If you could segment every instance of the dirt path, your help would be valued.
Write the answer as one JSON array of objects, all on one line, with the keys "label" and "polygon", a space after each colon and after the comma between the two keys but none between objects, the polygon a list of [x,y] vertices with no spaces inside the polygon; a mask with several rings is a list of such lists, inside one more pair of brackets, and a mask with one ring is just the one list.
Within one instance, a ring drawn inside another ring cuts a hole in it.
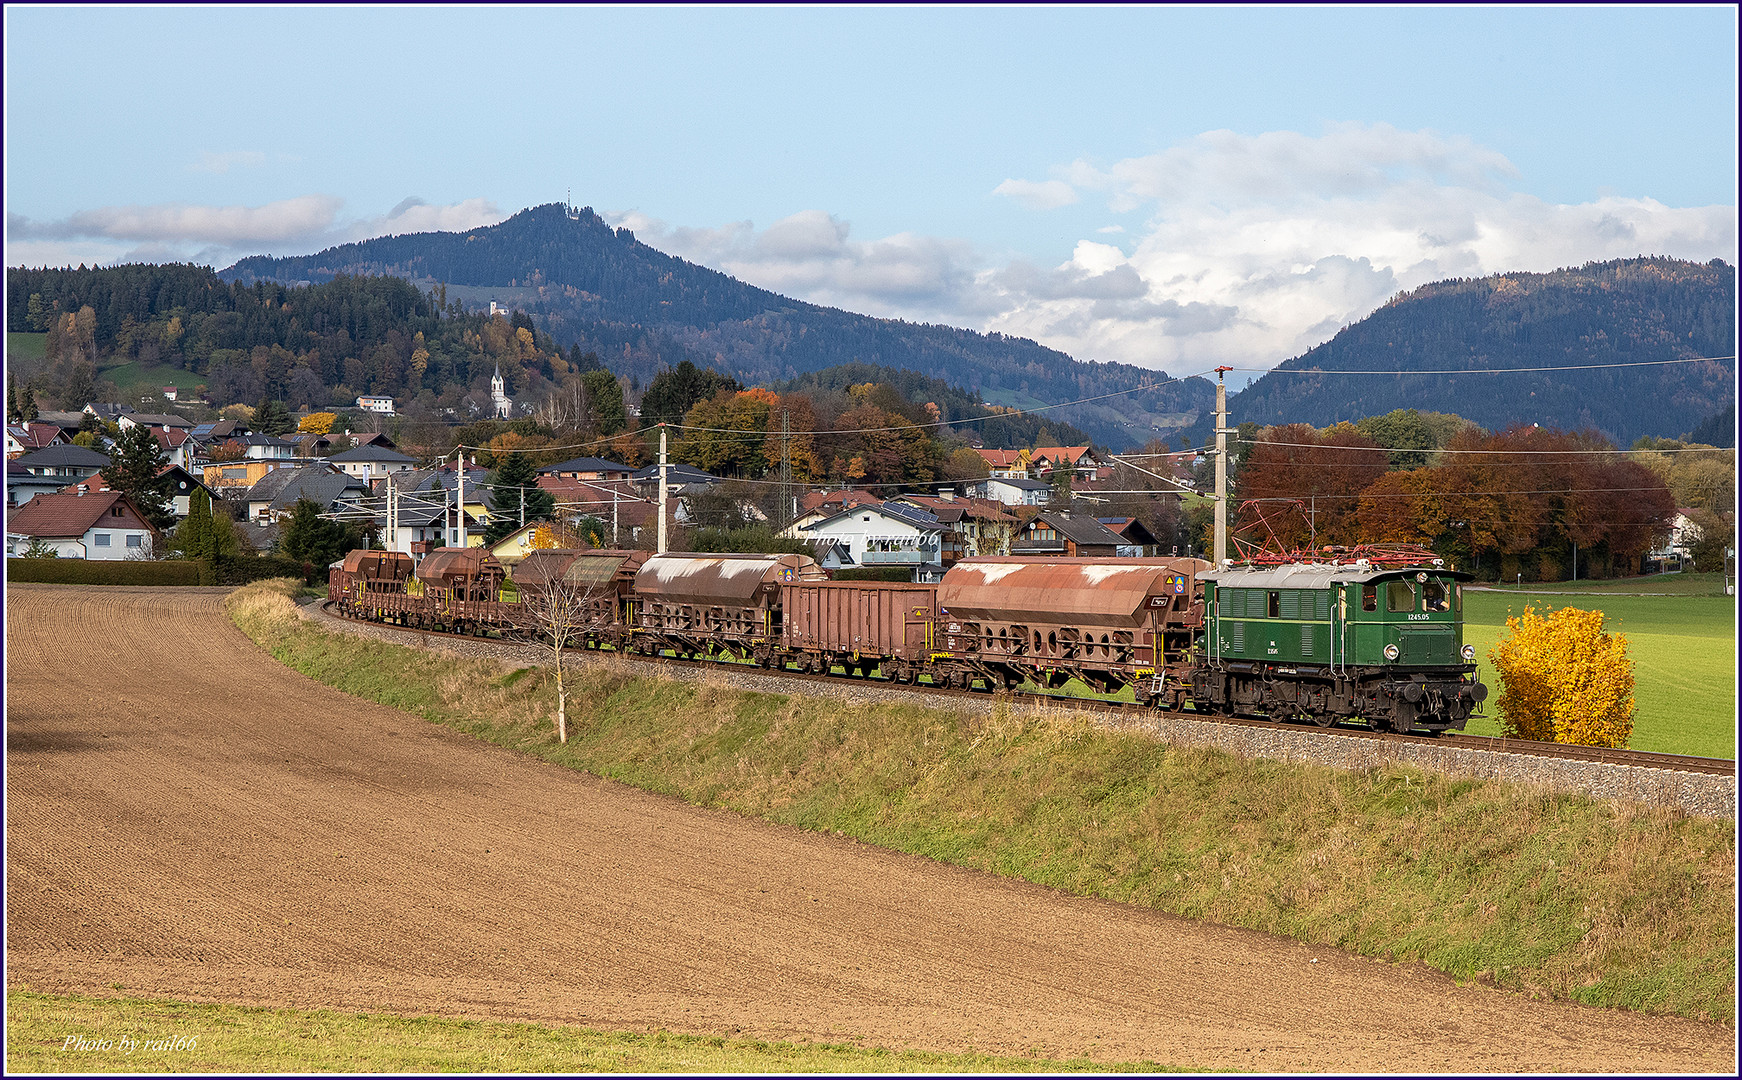
[{"label": "dirt path", "polygon": [[361,703],[275,665],[226,620],[219,591],[13,585],[7,594],[7,984],[40,990],[533,1020],[619,1029],[651,1028],[936,1049],[1154,1060],[1188,1067],[1339,1072],[1734,1071],[1734,1033],[1718,1026],[1533,1002],[1452,981],[1418,966],[1392,966],[1051,891],[675,802],[497,750],[391,710]]}]

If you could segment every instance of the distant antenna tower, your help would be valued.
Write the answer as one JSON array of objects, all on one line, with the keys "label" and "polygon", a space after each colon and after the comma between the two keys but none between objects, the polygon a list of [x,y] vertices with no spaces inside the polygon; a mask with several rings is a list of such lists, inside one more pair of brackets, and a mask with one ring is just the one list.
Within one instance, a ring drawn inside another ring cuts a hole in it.
[{"label": "distant antenna tower", "polygon": [[566,213],[570,220],[578,220],[581,218],[572,201],[572,187],[567,190],[565,205]]}]

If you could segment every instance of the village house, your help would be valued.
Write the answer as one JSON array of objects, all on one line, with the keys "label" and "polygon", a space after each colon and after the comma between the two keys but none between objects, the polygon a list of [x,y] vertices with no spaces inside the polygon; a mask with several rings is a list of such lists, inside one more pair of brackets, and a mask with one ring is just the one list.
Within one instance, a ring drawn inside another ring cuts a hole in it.
[{"label": "village house", "polygon": [[[557,514],[560,520],[571,523],[588,516],[596,518],[604,525],[607,544],[612,547],[637,544],[657,533],[657,498],[649,499],[641,494],[641,490],[626,480],[608,481],[585,481],[541,474],[536,484],[555,498]],[[674,497],[674,505],[668,510],[674,523],[688,518],[680,497]]]},{"label": "village house", "polygon": [[1136,558],[1158,556],[1172,553],[1159,551],[1159,541],[1138,519],[1129,517],[1103,517],[1095,519],[1120,538],[1121,543],[1116,549],[1115,556]]},{"label": "village house", "polygon": [[8,459],[16,459],[26,454],[52,446],[66,443],[70,441],[61,428],[52,424],[33,422],[20,424],[6,424],[5,455]]},{"label": "village house", "polygon": [[1031,456],[1029,450],[988,449],[974,447],[975,451],[986,463],[991,477],[1010,479],[1030,479]]},{"label": "village house", "polygon": [[304,498],[311,500],[324,512],[331,512],[339,508],[342,501],[361,498],[368,493],[365,482],[323,464],[314,464],[303,467],[275,469],[265,475],[250,488],[243,500],[248,520],[263,522],[280,521],[290,516],[297,502]]},{"label": "village house", "polygon": [[596,481],[628,480],[635,472],[629,466],[599,458],[583,457],[537,469],[539,476],[551,476],[566,479]]},{"label": "village house", "polygon": [[1074,478],[1092,479],[1099,465],[1095,460],[1087,446],[1070,447],[1039,447],[1032,452],[1031,463],[1037,478],[1062,470],[1071,472]]},{"label": "village house", "polygon": [[945,528],[940,562],[947,568],[959,559],[985,555],[1006,555],[1018,521],[996,501],[955,496],[952,489],[942,489],[935,496],[901,495],[889,501],[915,506],[933,515]]},{"label": "village house", "polygon": [[1091,517],[1073,517],[1068,513],[1055,513],[1043,511],[1017,531],[1011,545],[1011,555],[1039,555],[1073,557],[1117,557],[1117,552],[1122,543],[1121,537]]},{"label": "village house", "polygon": [[966,485],[968,496],[996,501],[1006,506],[1043,506],[1049,504],[1053,486],[1043,481],[1014,478],[1002,478],[994,477],[985,480],[973,481]]},{"label": "village house", "polygon": [[7,548],[9,555],[22,555],[36,540],[51,547],[60,558],[110,561],[151,557],[155,532],[135,503],[123,493],[74,491],[37,495],[18,509],[7,522]]},{"label": "village house", "polygon": [[56,489],[85,478],[109,466],[110,458],[105,454],[73,444],[55,444],[16,459],[18,465],[37,477],[57,480]]},{"label": "village house", "polygon": [[327,460],[347,473],[365,481],[372,483],[394,473],[409,471],[415,467],[416,459],[387,448],[371,444],[357,446],[352,449],[330,456]]},{"label": "village house", "polygon": [[[157,473],[166,485],[166,508],[178,521],[187,517],[190,511],[192,496],[196,490],[205,490],[210,498],[216,499],[221,497],[209,489],[192,473],[178,465],[166,465]],[[83,490],[88,493],[112,491],[101,472],[58,490],[69,492]]]},{"label": "village house", "polygon": [[909,570],[912,582],[939,581],[944,569],[941,561],[944,527],[935,516],[916,506],[888,502],[878,505],[858,505],[843,510],[800,531],[804,539],[816,540],[825,570],[852,566],[873,567],[900,567]]}]

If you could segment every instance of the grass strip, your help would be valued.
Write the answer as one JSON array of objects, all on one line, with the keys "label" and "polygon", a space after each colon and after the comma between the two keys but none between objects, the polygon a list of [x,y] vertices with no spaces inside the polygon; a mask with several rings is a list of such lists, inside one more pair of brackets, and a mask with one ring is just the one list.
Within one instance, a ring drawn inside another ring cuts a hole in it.
[{"label": "grass strip", "polygon": [[788,1042],[651,1032],[608,1032],[569,1026],[180,1002],[171,1000],[50,995],[9,989],[6,1001],[6,1069],[8,1073],[329,1072],[356,1073],[445,1072],[480,1073],[690,1073],[715,1074],[822,1073],[958,1073],[1181,1072],[1151,1063],[1110,1063],[891,1050],[854,1043]]},{"label": "grass strip", "polygon": [[227,601],[234,621],[282,662],[321,682],[528,754],[686,800],[1091,896],[1398,961],[1419,961],[1451,975],[1539,996],[1724,1022],[1735,1021],[1735,822],[1688,818],[1668,809],[1555,793],[1534,786],[1442,776],[1399,764],[1358,771],[1249,759],[1203,749],[1174,749],[1147,736],[1104,730],[1073,713],[1000,704],[988,715],[893,704],[847,706],[831,698],[744,692],[710,679],[686,682],[645,675],[645,667],[609,657],[592,658],[570,682],[571,741],[555,742],[553,676],[323,630],[296,617],[287,584],[241,589]]}]

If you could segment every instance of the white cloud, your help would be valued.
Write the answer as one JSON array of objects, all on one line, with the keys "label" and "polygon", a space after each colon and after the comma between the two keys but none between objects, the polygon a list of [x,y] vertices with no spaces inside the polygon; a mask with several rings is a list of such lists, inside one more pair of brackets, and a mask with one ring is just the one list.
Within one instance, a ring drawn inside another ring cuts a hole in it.
[{"label": "white cloud", "polygon": [[[1435,280],[1516,270],[1541,272],[1594,260],[1661,254],[1697,259],[1736,258],[1735,207],[1669,208],[1653,200],[1608,197],[1583,205],[1556,205],[1507,189],[1517,172],[1502,155],[1464,139],[1379,126],[1337,128],[1318,138],[1285,131],[1250,137],[1215,131],[1156,155],[1124,161],[1102,171],[1080,161],[1061,171],[1081,187],[1105,193],[1113,209],[1148,211],[1127,263],[1150,286],[1142,301],[1118,303],[1014,286],[1009,274],[984,274],[983,281],[1005,290],[1005,311],[985,327],[1030,336],[1083,358],[1118,359],[1187,374],[1222,364],[1267,367],[1315,346],[1401,292]],[[1107,273],[1106,246],[1083,243],[1058,273]]]},{"label": "white cloud", "polygon": [[868,242],[851,240],[849,224],[822,211],[810,210],[791,215],[758,232],[751,222],[735,222],[714,229],[675,227],[635,211],[604,214],[610,223],[631,229],[637,238],[662,251],[725,272],[747,283],[812,302],[879,316],[926,320],[949,316],[973,321],[995,312],[980,307],[980,291],[973,280],[978,263],[968,242],[903,233]]},{"label": "white cloud", "polygon": [[1021,260],[999,264],[963,241],[903,234],[872,241],[853,241],[848,223],[819,210],[804,211],[759,231],[748,221],[711,229],[676,228],[632,212],[612,217],[658,248],[787,295],[875,315],[942,322],[1029,337],[1083,359],[1116,360],[1191,375],[1217,366],[1268,367],[1318,345],[1399,293],[1433,281],[1511,271],[1542,272],[1592,261],[1655,254],[1694,259],[1737,259],[1735,206],[1672,208],[1651,199],[1607,195],[1589,203],[1560,206],[1514,190],[1519,173],[1503,155],[1463,137],[1348,124],[1314,136],[1289,131],[1246,136],[1224,131],[1206,133],[1163,152],[1102,167],[1080,161],[1058,166],[1048,182],[1008,180],[994,192],[1044,210],[1096,192],[1115,213],[1140,212],[1138,225],[1097,227],[1062,264],[1043,268]]},{"label": "white cloud", "polygon": [[433,206],[418,198],[408,198],[383,215],[342,220],[343,199],[326,195],[307,195],[253,207],[174,204],[107,207],[78,212],[58,221],[36,222],[13,213],[7,216],[7,265],[66,265],[79,262],[192,261],[221,268],[252,254],[309,254],[336,245],[384,235],[429,231],[459,231],[503,220],[495,205],[480,197],[445,206]]},{"label": "white cloud", "polygon": [[1073,204],[1079,201],[1078,193],[1067,183],[1057,180],[1036,182],[1014,179],[1006,179],[993,190],[992,194],[1013,198],[1028,209],[1047,210]]}]

